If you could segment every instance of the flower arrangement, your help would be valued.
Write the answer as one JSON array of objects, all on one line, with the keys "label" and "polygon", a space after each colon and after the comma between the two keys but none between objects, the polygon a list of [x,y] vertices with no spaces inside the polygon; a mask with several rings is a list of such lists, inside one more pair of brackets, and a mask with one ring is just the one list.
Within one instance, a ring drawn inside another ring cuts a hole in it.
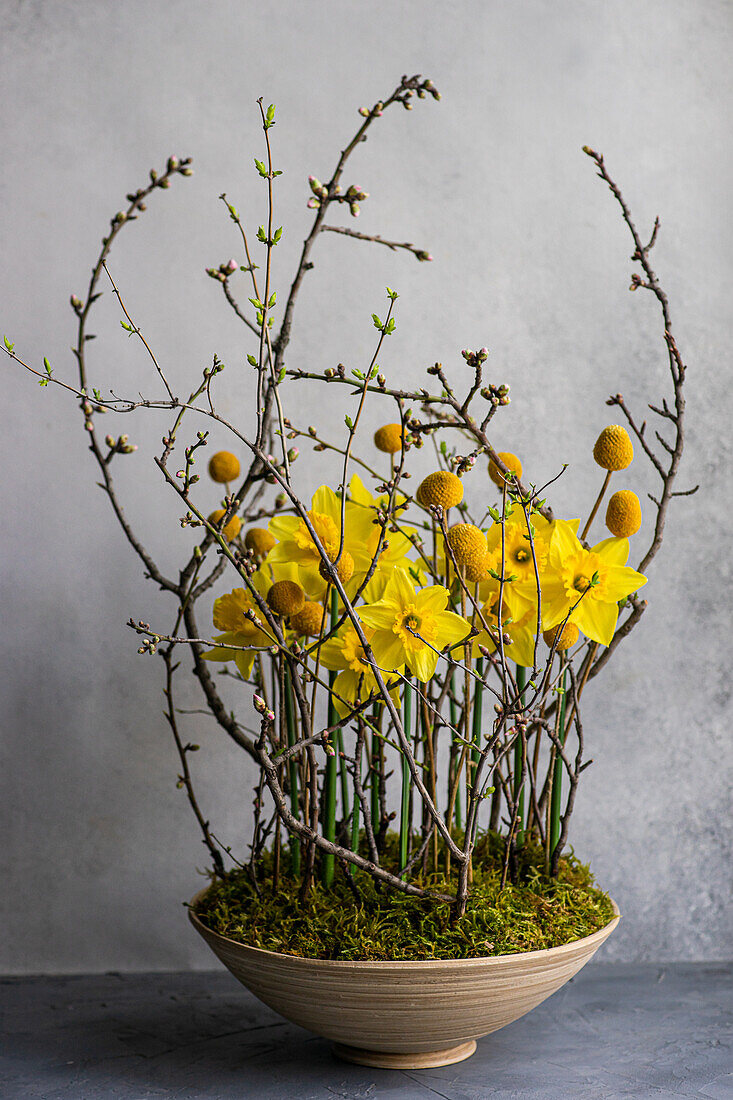
[{"label": "flower arrangement", "polygon": [[[624,424],[603,424],[592,454],[603,480],[589,516],[556,516],[547,498],[553,482],[538,486],[518,455],[494,449],[493,431],[510,399],[508,386],[487,380],[487,348],[463,351],[456,370],[432,363],[425,388],[405,389],[393,383],[385,360],[397,320],[397,293],[388,287],[385,309],[372,315],[377,336],[370,363],[309,371],[286,360],[298,294],[318,238],[327,231],[411,254],[421,263],[433,259],[426,250],[325,221],[343,207],[355,218],[368,195],[360,186],[341,183],[348,162],[371,127],[390,108],[440,96],[430,79],[404,76],[390,96],[360,111],[360,126],[325,183],[309,176],[311,224],[278,324],[273,257],[283,234],[274,217],[276,179],[271,140],[276,108],[260,103],[265,159],[253,162],[267,193],[267,216],[256,232],[261,264],[237,208],[221,196],[238,236],[242,256],[206,270],[244,326],[255,395],[250,423],[231,423],[216,408],[216,383],[225,366],[215,354],[187,398],[181,398],[128,309],[107,265],[112,245],[158,191],[191,174],[190,160],[171,157],[112,219],[84,297],[73,296],[78,377],[73,383],[58,378],[47,358],[41,370],[23,362],[6,336],[5,353],[47,385],[56,384],[78,399],[87,438],[116,518],[149,578],[169,595],[176,609],[169,629],[130,619],[143,654],[160,654],[165,670],[166,715],[180,762],[179,780],[199,824],[215,883],[231,882],[233,861],[259,900],[289,882],[303,903],[313,889],[329,892],[344,884],[361,899],[365,882],[393,897],[441,908],[459,928],[489,856],[498,870],[498,892],[520,881],[530,862],[535,879],[551,883],[561,874],[578,784],[588,765],[581,708],[583,692],[641,620],[646,604],[639,594],[662,539],[683,448],[685,367],[672,332],[668,300],[649,261],[660,223],[645,245],[600,153],[584,149],[615,197],[634,244],[631,290],[647,289],[660,304],[673,395],[649,407],[662,426],[652,439],[618,393],[607,400]],[[220,842],[196,796],[192,756],[198,748],[182,732],[175,691],[179,649],[189,649],[203,697],[220,728],[257,766],[254,817],[248,857]],[[181,526],[194,532],[195,544],[177,575],[163,570],[130,526],[118,497],[112,470],[136,450],[126,434],[100,434],[99,416],[143,414],[150,409],[169,410],[172,420],[155,461],[157,473],[181,502]],[[162,396],[123,398],[92,387],[88,322],[102,287],[118,299],[122,326],[148,356]],[[653,536],[643,553],[630,547],[642,524],[641,502],[626,478],[637,448],[662,485],[651,498]],[[298,394],[303,385],[322,388],[341,410],[342,425],[309,426],[297,422]],[[297,440],[327,457],[328,475],[308,502],[296,483]],[[231,444],[208,459],[209,486],[197,473],[213,428],[230,432]],[[411,458],[428,445],[434,469],[413,487]],[[384,422],[371,439],[362,440],[366,402],[379,404]],[[242,306],[236,287],[249,282],[249,307]],[[198,613],[213,595],[213,617]]]}]

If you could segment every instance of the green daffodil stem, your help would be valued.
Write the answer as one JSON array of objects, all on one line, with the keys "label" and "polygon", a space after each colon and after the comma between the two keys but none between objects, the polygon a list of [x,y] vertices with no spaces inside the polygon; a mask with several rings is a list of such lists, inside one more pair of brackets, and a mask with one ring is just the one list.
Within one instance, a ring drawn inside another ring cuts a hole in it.
[{"label": "green daffodil stem", "polygon": [[[381,738],[373,731],[371,741],[371,821],[373,833],[376,839],[379,835],[381,824],[381,780],[382,770],[381,763],[382,759],[381,746]],[[380,704],[375,704],[372,711],[372,724],[378,728],[380,722]]]},{"label": "green daffodil stem", "polygon": [[[410,772],[407,760],[403,753],[402,760],[402,779],[399,848],[399,858],[400,872],[404,869],[408,861],[408,856],[410,825]],[[412,689],[409,678],[406,678],[404,686],[403,705],[403,723],[405,738],[409,744],[412,721]]]},{"label": "green daffodil stem", "polygon": [[[339,760],[337,755],[339,740],[337,736],[331,735],[326,745],[327,755],[323,788],[323,834],[325,839],[335,843],[336,837],[336,811],[338,768]],[[335,861],[332,853],[323,853],[321,865],[321,882],[326,887],[331,887],[334,879]],[[329,672],[328,727],[334,727],[339,718],[333,700],[332,691],[336,676],[336,672]],[[334,590],[331,595],[331,627],[333,630],[338,618],[338,593]]]},{"label": "green daffodil stem", "polygon": [[[453,729],[457,729],[458,719],[458,710],[455,699],[455,673],[452,671],[449,705],[450,721]],[[451,751],[451,765],[449,779],[449,794],[454,784],[460,749],[454,733]],[[454,811],[456,828],[460,831],[462,826],[461,791],[460,784],[455,788]]]},{"label": "green daffodil stem", "polygon": [[[561,825],[562,775],[563,764],[560,755],[556,751],[553,773],[550,810],[550,851],[554,861],[554,853],[560,837]],[[559,697],[558,714],[558,737],[563,746],[566,738],[565,719],[565,696],[566,672],[564,667],[560,683],[561,692]]]},{"label": "green daffodil stem", "polygon": [[472,743],[471,766],[472,782],[479,762],[481,749],[482,713],[483,683],[483,657],[478,657],[475,670],[478,677],[475,681],[472,716],[472,730],[471,737]]},{"label": "green daffodil stem", "polygon": [[[524,746],[522,737],[518,733],[515,745],[514,754],[514,798],[518,803],[516,843],[521,846],[524,841],[524,785],[523,781],[524,761]],[[523,704],[523,694],[526,684],[526,670],[524,666],[516,665],[516,681],[518,690],[520,707]]]},{"label": "green daffodil stem", "polygon": [[344,823],[349,819],[350,811],[349,778],[344,755],[342,730],[339,728],[335,733],[334,740],[339,763],[339,771],[341,791],[343,817]]},{"label": "green daffodil stem", "polygon": [[594,519],[597,513],[611,478],[612,471],[608,470],[601,489],[589,516],[582,533],[580,537],[581,541],[585,540]]},{"label": "green daffodil stem", "polygon": [[[285,672],[285,709],[288,747],[292,747],[297,739],[290,673],[289,669],[286,665]],[[288,765],[290,789],[291,812],[295,818],[299,818],[298,777],[297,756],[292,756]],[[291,869],[294,877],[299,877],[301,854],[300,841],[297,836],[292,836],[290,841],[291,861]]]}]

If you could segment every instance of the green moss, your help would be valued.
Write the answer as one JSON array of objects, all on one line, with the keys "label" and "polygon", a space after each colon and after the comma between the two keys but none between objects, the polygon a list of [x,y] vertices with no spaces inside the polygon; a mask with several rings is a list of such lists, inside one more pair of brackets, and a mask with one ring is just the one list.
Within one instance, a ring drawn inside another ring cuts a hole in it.
[{"label": "green moss", "polygon": [[[304,902],[299,901],[299,881],[281,877],[277,890],[272,887],[269,856],[265,858],[260,874],[260,896],[246,872],[233,873],[214,883],[194,910],[206,926],[225,936],[251,946],[302,957],[349,960],[402,960],[468,958],[552,948],[591,934],[606,925],[614,916],[610,897],[595,887],[589,868],[570,855],[561,860],[557,880],[544,876],[542,851],[528,847],[521,855],[515,882],[500,890],[502,847],[498,837],[487,835],[479,841],[474,862],[474,881],[466,915],[453,923],[449,905],[407,896],[376,885],[368,875],[358,872],[353,876],[361,897],[358,901],[342,874],[328,890],[316,882]],[[419,885],[439,891],[454,891],[456,878],[430,874],[413,879]]]}]

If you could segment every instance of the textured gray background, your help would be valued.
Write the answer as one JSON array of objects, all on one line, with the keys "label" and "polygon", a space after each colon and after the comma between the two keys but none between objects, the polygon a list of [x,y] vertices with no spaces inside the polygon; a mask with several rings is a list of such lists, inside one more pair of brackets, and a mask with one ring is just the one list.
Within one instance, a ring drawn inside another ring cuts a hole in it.
[{"label": "textured gray background", "polygon": [[[587,512],[599,481],[588,452],[607,415],[605,396],[620,389],[638,412],[667,385],[658,316],[650,296],[628,294],[630,241],[610,196],[579,149],[586,142],[603,151],[646,232],[658,212],[663,225],[654,260],[672,301],[678,339],[689,365],[689,447],[679,484],[703,486],[670,515],[666,552],[655,562],[644,622],[587,695],[586,724],[594,766],[584,775],[573,840],[625,913],[605,959],[718,959],[731,954],[730,686],[726,630],[729,610],[730,142],[732,5],[679,1],[384,3],[49,3],[1,3],[0,327],[35,364],[47,353],[61,375],[72,373],[70,291],[81,292],[109,217],[171,151],[195,156],[196,176],[153,198],[148,215],[124,233],[111,264],[132,312],[183,390],[216,352],[230,365],[222,387],[221,409],[247,419],[250,373],[239,368],[248,341],[202,269],[237,253],[236,239],[217,197],[224,189],[255,226],[263,215],[263,193],[250,159],[261,152],[255,97],[277,102],[278,221],[287,227],[274,278],[281,294],[308,221],[306,175],[328,176],[335,154],[358,123],[355,108],[389,92],[404,71],[430,74],[445,98],[387,114],[347,175],[370,191],[358,228],[421,243],[437,257],[433,265],[333,236],[322,239],[300,305],[289,365],[365,364],[373,346],[370,311],[381,308],[386,283],[400,290],[398,332],[382,362],[390,375],[414,382],[436,357],[460,370],[460,347],[489,345],[492,377],[512,385],[513,404],[496,422],[496,444],[519,452],[537,482],[572,464],[553,499],[562,514]],[[184,795],[175,789],[176,762],[161,715],[160,663],[140,657],[124,622],[130,614],[166,623],[165,600],[143,585],[140,566],[115,529],[72,403],[5,364],[0,450],[3,536],[2,940],[0,970],[18,972],[209,967],[212,960],[188,928],[179,903],[196,889],[203,855]],[[166,569],[174,569],[191,537],[176,529],[177,506],[157,484],[149,459],[165,425],[153,419],[128,429],[141,449],[119,466],[127,510]],[[187,732],[203,745],[196,761],[203,807],[230,843],[246,838],[252,772],[206,718],[193,716]],[[110,295],[101,301],[89,355],[95,384],[156,391],[147,364],[121,331]],[[638,460],[626,482],[642,494],[655,483]],[[307,489],[319,474],[310,458],[300,471]],[[329,409],[332,432],[340,429],[341,410]]]}]

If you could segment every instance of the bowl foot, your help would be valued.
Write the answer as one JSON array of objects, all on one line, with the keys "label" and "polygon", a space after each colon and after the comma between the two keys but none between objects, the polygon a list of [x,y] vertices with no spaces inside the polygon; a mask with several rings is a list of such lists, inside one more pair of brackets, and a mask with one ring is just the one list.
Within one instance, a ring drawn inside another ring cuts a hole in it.
[{"label": "bowl foot", "polygon": [[424,1052],[383,1052],[370,1050],[339,1043],[333,1043],[332,1048],[335,1055],[342,1060],[371,1067],[398,1069],[423,1069],[440,1067],[460,1062],[470,1057],[476,1051],[476,1041],[470,1040],[453,1046]]}]

